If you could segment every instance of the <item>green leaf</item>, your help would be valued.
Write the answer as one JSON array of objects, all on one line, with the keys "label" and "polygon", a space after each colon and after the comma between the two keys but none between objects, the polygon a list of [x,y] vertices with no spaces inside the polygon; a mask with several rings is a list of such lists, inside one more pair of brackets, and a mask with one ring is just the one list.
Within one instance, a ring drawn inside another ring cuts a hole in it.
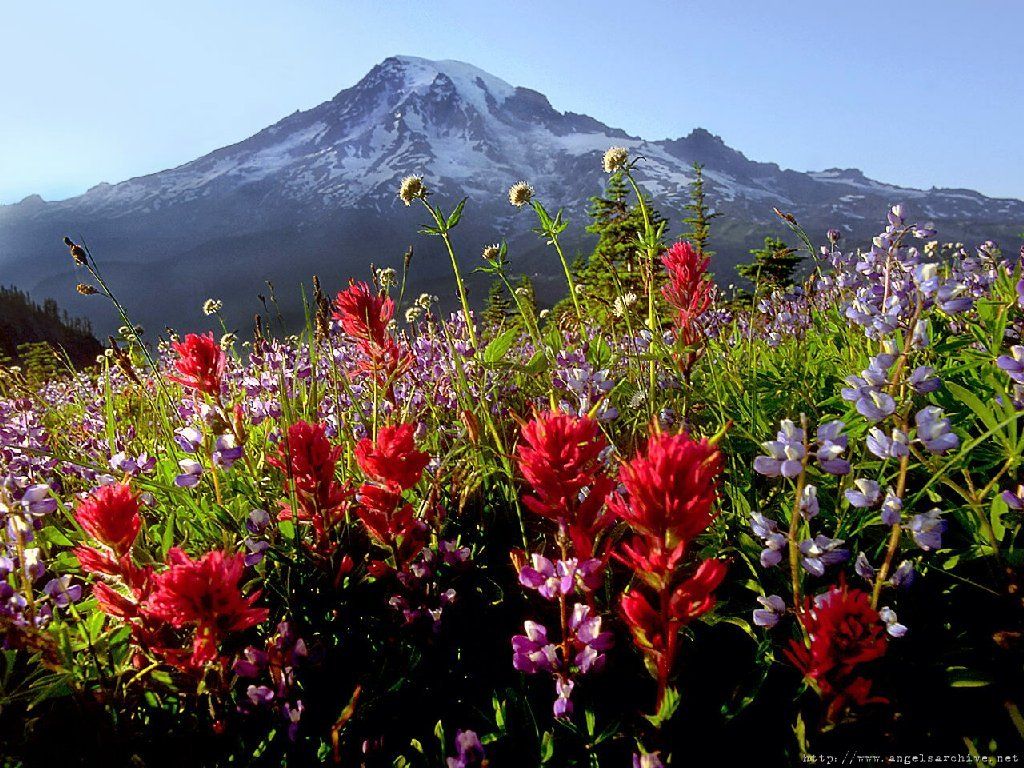
[{"label": "green leaf", "polygon": [[547,730],[543,735],[541,741],[541,753],[540,751],[541,764],[545,764],[554,756],[554,741],[553,732]]},{"label": "green leaf", "polygon": [[458,204],[446,221],[446,229],[450,230],[456,226],[461,219],[464,208],[468,199],[469,198],[463,198]]},{"label": "green leaf", "polygon": [[992,681],[977,671],[961,666],[951,666],[946,669],[947,679],[950,687],[960,688],[969,687],[967,688],[982,687],[990,685]]},{"label": "green leaf", "polygon": [[520,337],[520,330],[514,327],[507,330],[491,341],[483,351],[483,361],[487,364],[496,364],[505,358],[514,343]]}]

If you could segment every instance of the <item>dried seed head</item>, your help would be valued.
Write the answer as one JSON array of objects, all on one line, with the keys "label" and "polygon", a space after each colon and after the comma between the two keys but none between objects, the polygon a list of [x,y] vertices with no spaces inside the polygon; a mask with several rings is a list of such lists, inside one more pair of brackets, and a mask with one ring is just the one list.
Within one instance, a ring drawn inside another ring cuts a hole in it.
[{"label": "dried seed head", "polygon": [[412,306],[407,309],[405,313],[405,319],[408,324],[414,324],[419,321],[423,313],[423,309],[418,306]]},{"label": "dried seed head", "polygon": [[618,146],[613,146],[606,151],[603,158],[603,163],[604,171],[610,174],[619,170],[625,166],[628,160],[628,149]]},{"label": "dried seed head", "polygon": [[69,247],[71,256],[75,264],[79,266],[85,266],[87,263],[87,255],[84,249],[77,244],[71,243]]},{"label": "dried seed head", "polygon": [[237,336],[233,333],[229,332],[224,334],[223,334],[220,340],[220,346],[225,349],[231,348],[237,341]]},{"label": "dried seed head", "polygon": [[518,207],[522,207],[530,202],[534,193],[534,189],[526,181],[519,181],[511,186],[508,195],[509,200],[512,205]]},{"label": "dried seed head", "polygon": [[203,303],[202,310],[206,316],[210,316],[220,312],[224,304],[221,300],[210,298]]},{"label": "dried seed head", "polygon": [[485,246],[482,252],[482,258],[486,261],[495,261],[501,256],[501,248],[499,244],[490,244],[492,245]]},{"label": "dried seed head", "polygon": [[397,283],[397,273],[395,269],[391,268],[383,268],[376,271],[377,281],[380,287],[385,290],[394,287]]},{"label": "dried seed head", "polygon": [[427,191],[421,176],[411,175],[402,179],[398,196],[407,207],[416,199],[421,199],[426,197]]},{"label": "dried seed head", "polygon": [[82,295],[93,295],[98,293],[98,290],[93,286],[88,284],[82,283],[78,283],[76,287],[77,292]]}]

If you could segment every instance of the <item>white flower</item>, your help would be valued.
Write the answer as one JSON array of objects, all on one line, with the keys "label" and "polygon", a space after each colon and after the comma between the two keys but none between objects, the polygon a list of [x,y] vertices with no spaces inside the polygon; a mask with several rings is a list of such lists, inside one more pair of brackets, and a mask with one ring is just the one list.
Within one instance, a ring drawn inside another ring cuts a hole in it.
[{"label": "white flower", "polygon": [[618,146],[613,146],[606,151],[603,158],[603,166],[605,172],[611,174],[624,167],[628,160],[628,152],[626,148]]},{"label": "white flower", "polygon": [[412,201],[418,198],[425,198],[427,193],[422,177],[414,175],[410,175],[402,179],[398,196],[406,206],[411,205]]},{"label": "white flower", "polygon": [[530,202],[534,193],[534,189],[526,181],[519,181],[511,186],[508,193],[509,200],[512,205],[518,207],[522,207]]},{"label": "white flower", "polygon": [[203,303],[202,311],[207,316],[211,316],[221,311],[223,305],[222,300],[210,298]]}]

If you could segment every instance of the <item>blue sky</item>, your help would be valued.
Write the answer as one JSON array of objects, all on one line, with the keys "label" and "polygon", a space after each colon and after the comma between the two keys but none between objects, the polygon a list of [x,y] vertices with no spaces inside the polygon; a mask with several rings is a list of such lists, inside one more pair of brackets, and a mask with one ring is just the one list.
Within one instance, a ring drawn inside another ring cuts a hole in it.
[{"label": "blue sky", "polygon": [[857,166],[876,179],[914,186],[964,186],[997,196],[1024,197],[1024,59],[1021,47],[1024,5],[1020,0],[784,1],[535,0],[177,0],[173,3],[114,0],[4,0],[0,13],[0,204],[37,192],[52,200],[77,194],[99,181],[114,182],[176,165],[248,136],[294,110],[309,108],[356,82],[376,62],[395,53],[469,61],[508,81],[544,92],[557,109],[586,113],[631,133],[654,139],[684,135],[696,126],[704,126],[750,157],[801,170]]}]

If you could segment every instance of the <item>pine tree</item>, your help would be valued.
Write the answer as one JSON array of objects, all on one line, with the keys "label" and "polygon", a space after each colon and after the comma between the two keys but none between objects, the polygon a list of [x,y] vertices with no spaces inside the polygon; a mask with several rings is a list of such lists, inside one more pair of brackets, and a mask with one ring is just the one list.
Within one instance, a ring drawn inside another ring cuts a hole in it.
[{"label": "pine tree", "polygon": [[715,253],[707,249],[707,245],[710,235],[710,221],[722,215],[720,212],[711,212],[707,203],[703,177],[703,167],[699,162],[694,162],[692,167],[694,172],[694,181],[690,183],[690,203],[683,207],[692,213],[682,221],[690,227],[685,237],[700,253],[709,257]]},{"label": "pine tree", "polygon": [[790,248],[779,238],[766,236],[763,247],[749,251],[755,258],[749,263],[737,265],[737,273],[756,285],[769,285],[777,287],[786,287],[792,284],[793,275],[801,260],[795,249]]},{"label": "pine tree", "polygon": [[497,334],[506,323],[509,317],[513,312],[515,305],[501,280],[496,278],[491,284],[486,305],[482,317],[483,326],[487,331]]},{"label": "pine tree", "polygon": [[[598,241],[591,255],[577,270],[577,284],[583,287],[588,308],[599,322],[614,325],[622,320],[616,320],[614,308],[616,298],[631,293],[642,298],[646,293],[644,278],[644,256],[638,249],[638,238],[644,230],[644,217],[640,206],[630,200],[630,191],[620,172],[610,176],[604,195],[591,198],[591,205],[588,214],[592,220],[586,231],[598,235]],[[665,220],[645,195],[644,200],[652,226],[657,229]],[[636,302],[634,311],[638,312],[643,302]]]}]

